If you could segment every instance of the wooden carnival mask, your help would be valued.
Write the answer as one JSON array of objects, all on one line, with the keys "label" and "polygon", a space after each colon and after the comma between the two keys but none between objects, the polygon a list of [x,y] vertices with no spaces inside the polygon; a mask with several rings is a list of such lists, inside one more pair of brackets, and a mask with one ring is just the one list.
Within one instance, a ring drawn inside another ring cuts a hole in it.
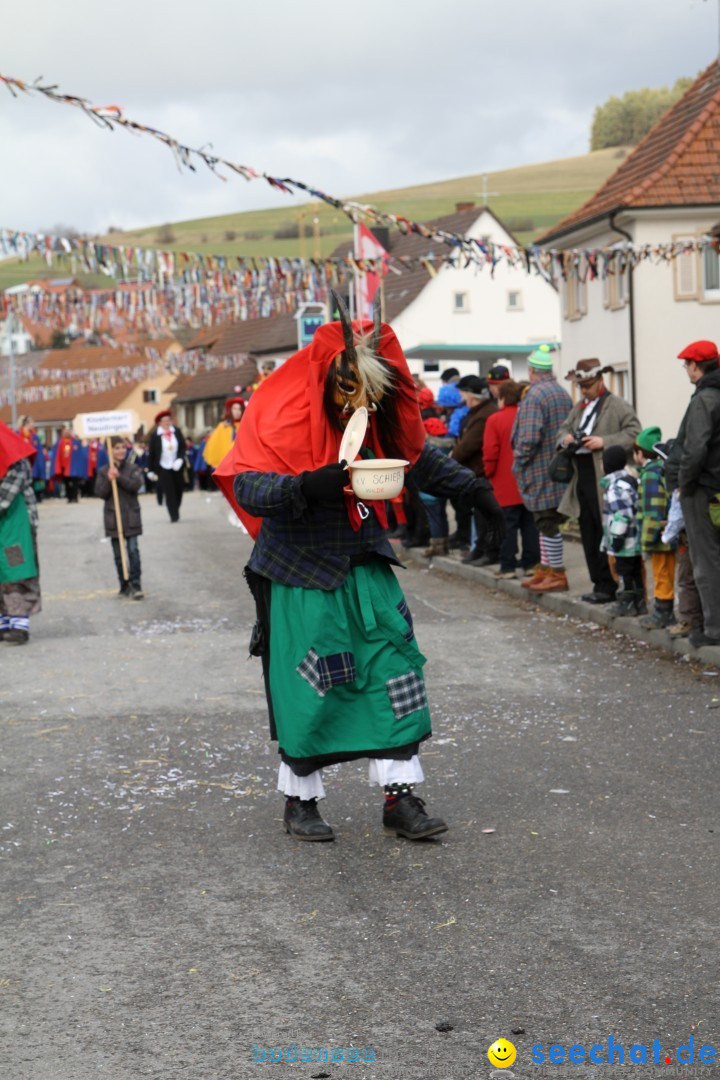
[{"label": "wooden carnival mask", "polygon": [[370,335],[356,338],[349,313],[342,297],[333,291],[332,296],[338,309],[346,348],[333,362],[331,370],[334,376],[332,391],[334,405],[343,416],[347,417],[360,407],[366,407],[370,413],[376,411],[377,404],[392,385],[391,374],[378,356],[381,333],[380,294],[376,294],[373,310],[373,329]]}]

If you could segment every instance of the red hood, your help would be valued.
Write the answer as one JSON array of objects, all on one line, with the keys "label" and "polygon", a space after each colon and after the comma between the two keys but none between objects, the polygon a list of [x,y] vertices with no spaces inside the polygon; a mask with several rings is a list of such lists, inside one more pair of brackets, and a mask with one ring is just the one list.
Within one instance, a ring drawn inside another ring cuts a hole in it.
[{"label": "red hood", "polygon": [[[295,354],[261,384],[251,397],[232,449],[214,473],[214,479],[253,537],[257,536],[262,521],[245,513],[236,503],[232,489],[234,477],[246,471],[272,472],[295,475],[337,461],[342,433],[330,424],[324,409],[324,391],[327,374],[332,362],[344,349],[343,331],[339,321],[318,327],[311,344]],[[395,378],[394,394],[399,433],[395,449],[413,465],[424,446],[425,433],[420,414],[415,386],[400,345],[391,327],[383,323],[378,353],[389,363]],[[366,444],[378,456],[385,456],[371,415]],[[373,324],[355,322],[354,328],[370,334]]]},{"label": "red hood", "polygon": [[4,423],[0,422],[0,478],[4,477],[11,466],[23,458],[33,459],[37,452],[35,447],[24,438],[17,434]]}]

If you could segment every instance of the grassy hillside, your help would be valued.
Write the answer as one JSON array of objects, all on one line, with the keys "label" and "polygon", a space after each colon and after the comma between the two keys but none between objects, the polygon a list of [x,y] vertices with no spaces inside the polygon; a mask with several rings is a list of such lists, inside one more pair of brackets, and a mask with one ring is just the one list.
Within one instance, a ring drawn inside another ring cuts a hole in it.
[{"label": "grassy hillside", "polygon": [[[271,255],[327,255],[344,240],[351,246],[352,226],[346,216],[323,204],[314,202],[299,207],[282,204],[282,194],[277,195],[273,209],[245,212],[114,233],[104,238],[109,243],[161,247],[167,249],[250,256]],[[628,150],[613,148],[567,159],[487,173],[488,204],[521,242],[530,241],[582,204],[619,165]],[[483,175],[479,174],[405,188],[364,194],[352,198],[423,222],[453,211],[458,201],[472,201],[482,205]],[[0,263],[0,289],[33,277],[55,276],[39,258],[25,263],[11,259]],[[275,234],[294,230],[303,229],[305,237],[279,237]]]}]

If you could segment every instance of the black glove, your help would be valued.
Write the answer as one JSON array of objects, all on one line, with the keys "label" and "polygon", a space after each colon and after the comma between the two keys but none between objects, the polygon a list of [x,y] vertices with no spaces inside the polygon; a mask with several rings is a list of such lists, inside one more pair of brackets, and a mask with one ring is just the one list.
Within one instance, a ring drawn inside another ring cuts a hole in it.
[{"label": "black glove", "polygon": [[343,489],[348,483],[347,462],[343,461],[339,463],[327,465],[302,474],[302,488],[306,498],[311,503],[338,503],[344,499]]},{"label": "black glove", "polygon": [[625,535],[614,535],[611,540],[611,544],[612,552],[617,554],[621,552],[624,546],[625,542]]}]

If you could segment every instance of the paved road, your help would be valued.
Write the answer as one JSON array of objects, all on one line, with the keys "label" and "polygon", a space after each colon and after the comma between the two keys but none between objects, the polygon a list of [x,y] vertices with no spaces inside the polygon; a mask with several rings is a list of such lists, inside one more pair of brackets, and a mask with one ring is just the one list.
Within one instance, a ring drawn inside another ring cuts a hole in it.
[{"label": "paved road", "polygon": [[[436,734],[425,754],[428,805],[453,825],[444,841],[413,844],[382,835],[377,789],[368,790],[363,764],[342,767],[330,780],[325,812],[339,834],[334,845],[301,845],[284,836],[257,661],[246,660],[252,609],[241,572],[250,542],[228,524],[218,495],[188,496],[176,527],[149,497],[143,501],[144,603],[117,600],[110,546],[102,540],[98,502],[43,504],[41,556],[46,605],[27,648],[0,647],[0,881],[0,1060],[7,1080],[252,1077],[457,1078],[490,1076],[486,1047],[501,1035],[517,1046],[515,1078],[542,1074],[529,1058],[532,1045],[575,1044],[662,1042],[663,1056],[693,1037],[720,1048],[717,988],[718,678],[594,626],[563,619],[456,579],[412,567],[401,574],[424,653]],[[370,1062],[253,1064],[253,1045],[372,1049]],[[587,1069],[563,1067],[556,1076],[587,1075]]]}]

